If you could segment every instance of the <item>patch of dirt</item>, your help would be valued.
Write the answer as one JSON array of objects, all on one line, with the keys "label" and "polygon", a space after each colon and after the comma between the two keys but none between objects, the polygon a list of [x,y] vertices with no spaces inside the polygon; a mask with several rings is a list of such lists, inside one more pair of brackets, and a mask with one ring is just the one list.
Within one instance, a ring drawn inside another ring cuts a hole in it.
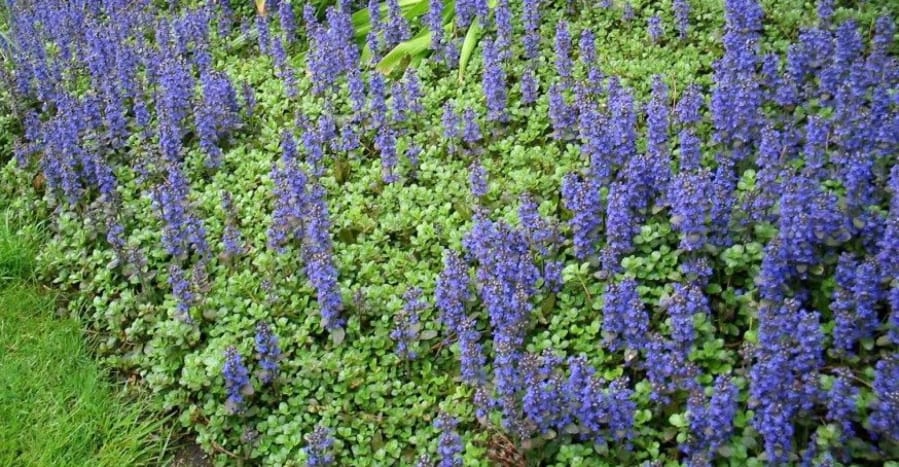
[{"label": "patch of dirt", "polygon": [[213,465],[209,456],[192,440],[186,440],[175,450],[172,467],[210,467]]}]

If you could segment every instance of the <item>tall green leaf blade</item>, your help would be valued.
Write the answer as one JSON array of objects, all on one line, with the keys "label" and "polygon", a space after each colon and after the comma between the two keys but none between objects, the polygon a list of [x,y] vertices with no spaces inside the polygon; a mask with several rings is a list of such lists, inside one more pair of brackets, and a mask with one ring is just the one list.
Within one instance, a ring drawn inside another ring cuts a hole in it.
[{"label": "tall green leaf blade", "polygon": [[12,62],[12,53],[13,43],[9,39],[7,35],[2,31],[0,31],[0,57],[5,61]]},{"label": "tall green leaf blade", "polygon": [[387,54],[384,57],[378,64],[376,69],[382,73],[389,74],[398,69],[404,68],[409,62],[413,58],[427,51],[431,42],[431,33],[427,30],[423,30],[415,37],[399,44]]},{"label": "tall green leaf blade", "polygon": [[[365,36],[370,30],[369,17],[367,8],[354,13],[353,20],[356,41],[362,45],[361,60],[364,64],[370,60],[372,53],[365,40]],[[448,0],[444,5],[442,22],[444,31],[449,33],[453,28],[453,20],[455,16],[455,0]],[[422,1],[414,8],[408,5],[410,15],[418,16],[427,12],[428,4],[426,1]],[[412,57],[412,62],[420,61],[424,57],[428,50],[425,48],[416,52]],[[419,38],[423,34],[427,33],[427,31],[420,31],[412,40]],[[382,5],[382,13],[386,13],[386,6]],[[401,2],[401,8],[405,3]]]},{"label": "tall green leaf blade", "polygon": [[458,77],[459,81],[464,81],[464,75],[467,65],[480,38],[480,34],[482,29],[478,20],[476,20],[471,23],[461,48],[459,63],[459,70]]},{"label": "tall green leaf blade", "polygon": [[[458,78],[460,82],[465,80],[464,79],[465,70],[479,41],[482,30],[479,20],[475,19],[471,24],[464,40],[460,54],[459,63],[459,69]],[[488,0],[488,7],[491,9],[495,9],[498,0]]]},{"label": "tall green leaf blade", "polygon": [[[399,0],[399,5],[404,17],[409,21],[423,15],[428,11],[428,0]],[[352,22],[354,29],[356,39],[364,38],[371,29],[371,23],[369,9],[365,8],[359,10],[352,15]],[[378,6],[381,13],[381,18],[386,18],[387,14],[387,6],[385,1]]]}]

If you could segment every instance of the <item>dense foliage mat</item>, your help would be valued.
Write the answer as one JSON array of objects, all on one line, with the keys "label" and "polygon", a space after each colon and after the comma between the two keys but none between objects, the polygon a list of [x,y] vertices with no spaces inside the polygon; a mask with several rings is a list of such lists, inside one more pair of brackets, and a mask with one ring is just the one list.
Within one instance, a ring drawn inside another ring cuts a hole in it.
[{"label": "dense foliage mat", "polygon": [[893,3],[726,0],[621,1],[389,0],[383,3],[259,1],[232,7],[231,2],[23,1],[11,3],[7,106],[17,118],[0,121],[17,137],[15,158],[4,171],[5,188],[21,208],[48,215],[53,238],[39,256],[40,274],[66,291],[69,309],[101,336],[105,362],[157,391],[218,462],[276,465],[762,465],[884,463],[899,457],[899,93]]}]

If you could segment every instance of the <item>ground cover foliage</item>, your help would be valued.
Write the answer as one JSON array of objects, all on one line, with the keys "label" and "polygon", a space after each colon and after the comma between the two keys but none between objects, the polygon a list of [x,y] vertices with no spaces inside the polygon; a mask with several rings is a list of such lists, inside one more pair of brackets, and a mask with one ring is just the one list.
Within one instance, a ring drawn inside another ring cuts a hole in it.
[{"label": "ground cover foliage", "polygon": [[4,175],[21,208],[47,213],[55,236],[38,258],[42,276],[70,292],[69,308],[106,339],[100,348],[108,364],[139,377],[222,464],[247,462],[271,465],[710,465],[809,465],[891,461],[899,456],[899,355],[896,350],[899,315],[899,172],[895,162],[899,131],[894,4],[742,0],[657,2],[389,1],[383,4],[275,2],[231,3],[18,1],[11,4],[11,105],[19,119],[6,123],[21,136]]}]

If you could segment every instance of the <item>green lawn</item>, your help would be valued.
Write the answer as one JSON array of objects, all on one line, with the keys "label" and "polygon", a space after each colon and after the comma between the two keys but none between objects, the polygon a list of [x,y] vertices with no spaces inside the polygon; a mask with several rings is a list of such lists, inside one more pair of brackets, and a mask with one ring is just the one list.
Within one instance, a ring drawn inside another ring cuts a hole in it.
[{"label": "green lawn", "polygon": [[167,437],[162,434],[162,419],[148,416],[147,404],[118,393],[116,386],[90,355],[79,322],[73,319],[59,319],[54,316],[55,296],[43,290],[32,281],[32,263],[37,243],[34,226],[21,232],[11,227],[8,214],[0,217],[0,441],[0,466],[123,466],[157,464],[166,452]]}]

